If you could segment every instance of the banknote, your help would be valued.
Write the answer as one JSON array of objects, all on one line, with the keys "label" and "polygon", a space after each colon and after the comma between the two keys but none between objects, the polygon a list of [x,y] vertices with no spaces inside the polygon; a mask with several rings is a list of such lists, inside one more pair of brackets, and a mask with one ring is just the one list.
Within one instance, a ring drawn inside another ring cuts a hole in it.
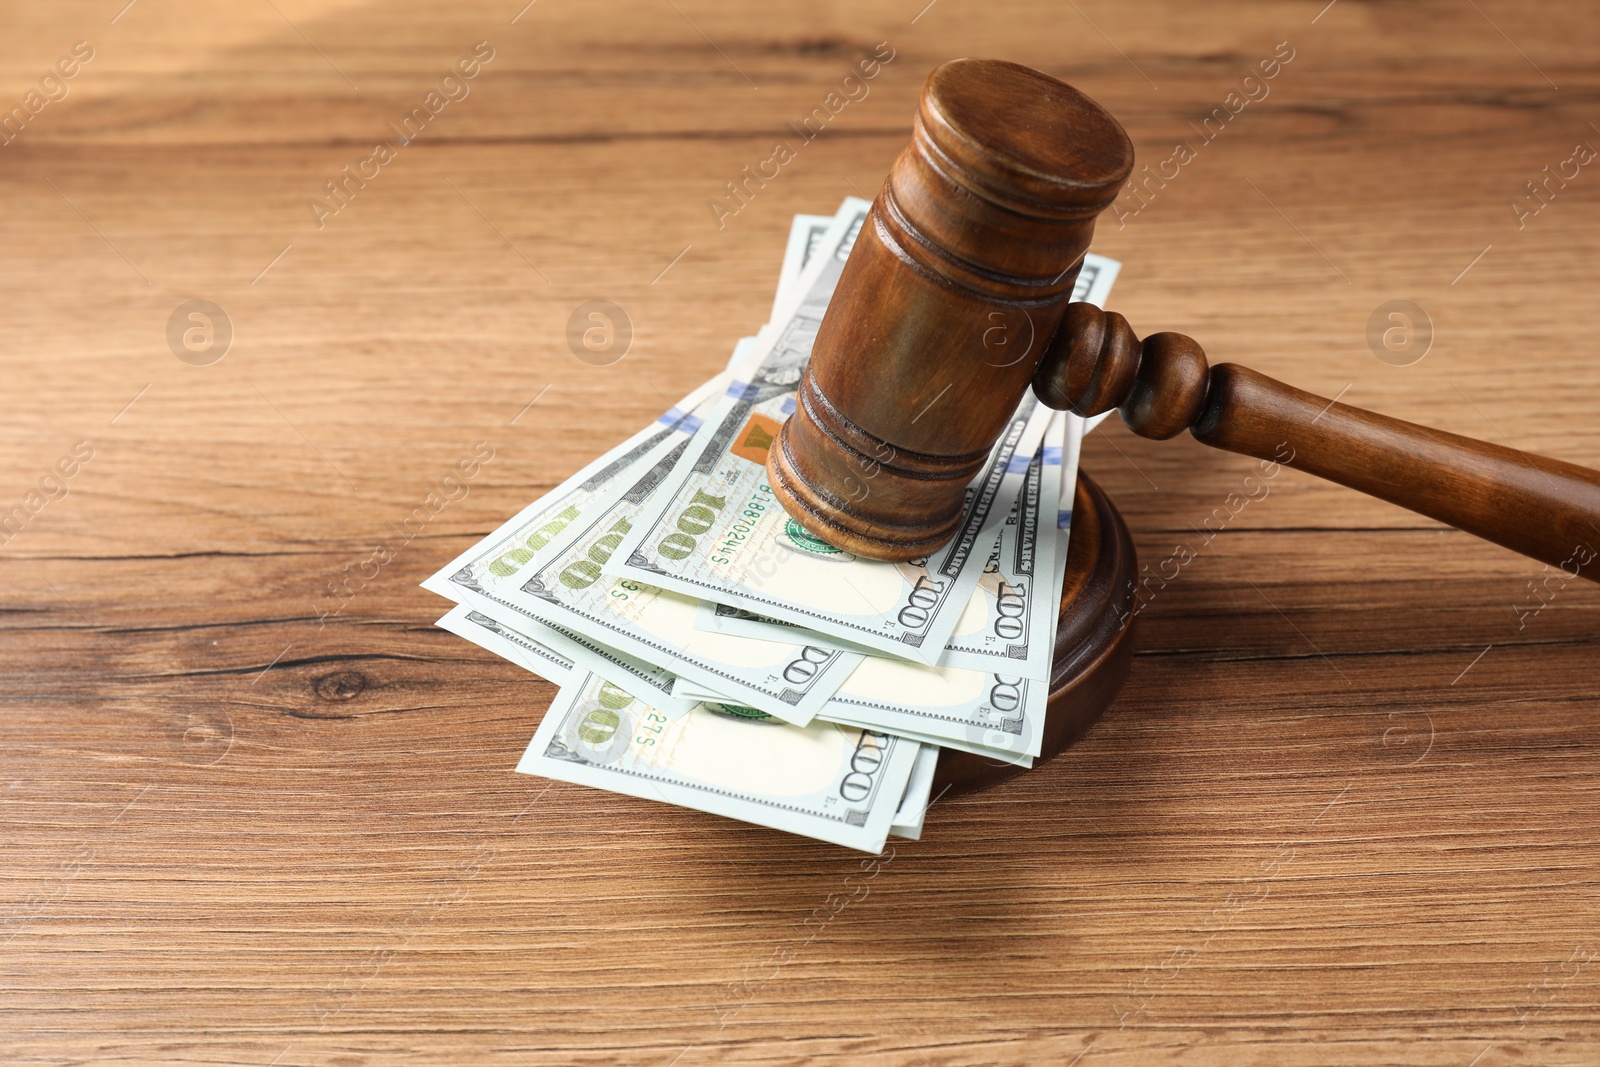
[{"label": "banknote", "polygon": [[1076,495],[1079,460],[1083,435],[1088,432],[1090,420],[1085,420],[1083,434],[1067,437],[1060,467],[1060,477],[1059,503],[1056,513],[1056,531],[1058,547],[1051,587],[1056,593],[1057,609],[1059,593],[1063,585],[1070,539],[1072,511]]},{"label": "banknote", "polygon": [[[946,731],[946,735],[958,733],[962,736],[937,736],[902,725],[895,728],[892,732],[930,747],[947,748],[980,756],[998,763],[1029,768],[1035,763],[1032,755],[1004,747],[992,748],[982,742],[988,731],[982,729],[954,731]],[[692,684],[686,684],[681,691],[686,697],[738,711],[737,702]],[[818,717],[819,721],[834,721],[841,724],[872,728],[871,723],[852,715],[850,708],[840,705],[824,714],[838,718]]]},{"label": "banknote", "polygon": [[687,711],[700,699],[681,695],[682,681],[669,670],[653,662],[611,647],[587,634],[545,621],[501,600],[469,590],[462,594],[459,605],[493,621],[500,629],[514,633],[523,640],[543,647],[555,656],[572,663],[575,671],[594,673],[666,710]]},{"label": "banknote", "polygon": [[[969,495],[970,504],[955,540],[929,558],[903,563],[884,563],[855,558],[810,535],[776,504],[759,463],[728,453],[710,478],[692,479],[680,489],[664,517],[658,514],[633,532],[634,550],[619,573],[722,605],[728,617],[754,623],[767,619],[823,636],[837,648],[859,648],[924,663],[948,662],[946,648],[957,633],[963,634],[954,654],[971,666],[1011,658],[1010,671],[1042,676],[1047,659],[1007,617],[1018,609],[1020,585],[1003,574],[995,560],[997,540],[1021,488],[1041,478],[1021,456],[1042,437],[1051,413],[1028,397]],[[1032,527],[1021,531],[1025,565],[1031,562]],[[616,555],[630,552],[627,540]],[[776,637],[771,627],[761,636]]]},{"label": "banknote", "polygon": [[659,662],[611,647],[592,633],[522,611],[506,594],[516,588],[519,573],[556,551],[564,533],[585,516],[610,507],[641,469],[648,469],[663,455],[681,455],[682,449],[716,399],[725,378],[717,377],[694,391],[652,424],[578,472],[420,584],[426,589],[475,609],[570,662],[669,710],[686,711],[695,703],[676,696],[677,675]]},{"label": "banknote", "polygon": [[[566,684],[572,674],[572,664],[552,651],[493,618],[463,605],[458,605],[438,621],[437,625],[496,655],[560,685]],[[931,785],[939,751],[937,746],[925,745],[918,753],[904,794],[891,821],[889,833],[896,836],[919,838],[931,791]],[[736,714],[746,719],[759,717],[760,713],[740,709]]]},{"label": "banknote", "polygon": [[920,839],[926,814],[933,800],[932,787],[940,750],[935,746],[923,745],[917,755],[905,792],[890,825],[890,835],[916,840]]},{"label": "banknote", "polygon": [[797,214],[793,217],[770,316],[773,321],[779,320],[787,300],[792,299],[795,284],[820,245],[829,227],[834,221],[834,216]]},{"label": "banknote", "polygon": [[[910,730],[895,734],[919,742],[926,748],[968,753],[981,757],[994,766],[1008,765],[1030,770],[1036,759],[1026,754],[988,748],[980,743],[921,735]],[[862,725],[842,721],[841,725]]]},{"label": "banknote", "polygon": [[685,444],[680,444],[641,471],[636,469],[620,480],[625,489],[608,507],[592,509],[553,541],[549,556],[518,571],[516,588],[502,591],[507,601],[522,612],[583,635],[640,660],[660,666],[681,680],[692,681],[788,722],[804,726],[864,656],[795,640],[771,640],[698,631],[693,624],[698,602],[692,598],[608,572],[613,553],[656,488],[681,461]]},{"label": "banknote", "polygon": [[692,436],[702,423],[696,411],[725,387],[726,378],[716,376],[700,386],[649,425],[598,458],[530,504],[422,583],[424,587],[454,600],[454,586],[484,583],[513,575],[580,514],[584,506],[621,471]]},{"label": "banknote", "polygon": [[[1029,481],[989,566],[999,577],[992,597],[980,589],[971,602],[987,609],[978,616],[988,628],[960,648],[961,636],[951,640],[956,653],[931,666],[874,656],[865,658],[816,714],[829,721],[884,728],[903,735],[1029,767],[1041,749],[1066,538],[1060,531],[1063,458],[1071,461],[1075,483],[1081,419],[1058,413],[1049,438],[1029,468]],[[803,630],[757,618],[736,618],[743,610],[702,603],[696,623],[701,628],[745,634],[802,634]],[[1038,668],[1023,673],[1015,669],[1026,661],[993,653],[994,648],[1022,651],[1026,635]],[[726,700],[728,695],[690,683],[683,691],[685,699]]]},{"label": "banknote", "polygon": [[1060,466],[1066,434],[1081,434],[1082,419],[1057,411],[1052,419],[1044,443],[1029,465],[1018,500],[1008,516],[995,551],[938,664],[945,666],[1002,672],[1042,681],[1049,677],[1056,612],[1050,584],[1059,548],[1053,533],[1061,486]]},{"label": "banknote", "polygon": [[[1059,580],[1053,583],[1060,543],[1054,535],[1062,483],[1061,461],[1067,437],[1072,434],[1074,462],[1083,421],[1071,413],[1055,413],[1044,442],[1029,466],[1017,504],[1012,508],[973,594],[937,664],[979,670],[997,670],[1043,681],[1049,676]],[[696,626],[717,632],[779,640],[785,635],[848,650],[861,648],[786,622],[769,619],[733,606],[705,602],[697,614]]]},{"label": "banknote", "polygon": [[701,704],[686,712],[663,712],[592,674],[583,674],[561,688],[518,765],[517,771],[720,815],[874,853],[882,849],[913,773],[920,744],[877,732],[817,722],[803,728],[767,718],[733,715]]},{"label": "banknote", "polygon": [[1019,490],[1027,464],[1044,433],[1050,414],[1030,394],[1023,400],[969,491],[967,505],[954,540],[928,559],[896,564],[859,559],[814,537],[782,511],[766,482],[765,455],[781,422],[795,406],[794,393],[827,302],[865,212],[865,202],[855,201],[832,227],[797,287],[804,290],[783,327],[736,369],[726,396],[694,437],[689,456],[671,473],[614,554],[621,574],[640,582],[795,623],[890,656],[936,663],[980,577],[999,528]]},{"label": "banknote", "polygon": [[[875,727],[1019,764],[1041,753],[1044,723],[1050,684],[1009,674],[921,664],[879,656],[866,656],[815,713],[820,719]],[[740,698],[699,681],[681,686],[682,698],[740,703]]]},{"label": "banknote", "polygon": [[572,661],[541,642],[467,605],[459,604],[438,620],[436,625],[541,677],[560,685],[570,680],[573,669]]},{"label": "banknote", "polygon": [[[1049,695],[1049,677],[1070,528],[1072,495],[1075,490],[1083,421],[1069,414],[1060,416],[1060,451],[1052,458],[1049,445],[1042,451],[1036,495],[1029,507],[1031,489],[1018,500],[1018,525],[1002,536],[1001,559],[1006,557],[1008,537],[1011,541],[1007,580],[1026,590],[1016,619],[1023,620],[1044,670],[1031,678],[997,666],[987,671],[944,663],[934,668],[870,656],[843,683],[817,715],[828,720],[889,729],[906,736],[1028,767],[1040,753]],[[1025,521],[1033,531],[1034,548],[1052,541],[1049,563],[1036,558],[1031,565],[1016,562],[1027,554],[1027,543],[1020,536]],[[1049,573],[1048,584],[1033,585],[1036,577]],[[1021,572],[1031,571],[1023,587]],[[972,664],[975,658],[961,657],[962,662]],[[996,611],[994,619],[1011,618]]]}]

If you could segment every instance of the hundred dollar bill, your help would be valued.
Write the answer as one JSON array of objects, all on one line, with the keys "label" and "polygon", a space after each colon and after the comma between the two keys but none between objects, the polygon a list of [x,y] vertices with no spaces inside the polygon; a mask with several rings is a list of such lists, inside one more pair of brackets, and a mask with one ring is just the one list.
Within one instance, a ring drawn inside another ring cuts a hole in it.
[{"label": "hundred dollar bill", "polygon": [[792,298],[794,286],[813,256],[834,220],[834,216],[797,214],[793,217],[771,314],[772,321],[779,321],[787,299]]},{"label": "hundred dollar bill", "polygon": [[554,489],[535,500],[423,582],[422,586],[453,600],[457,589],[470,583],[481,584],[514,575],[583,511],[583,507],[619,474],[641,460],[670,448],[674,442],[690,439],[702,424],[698,409],[725,387],[726,379],[720,375],[704,383],[650,424],[578,471]]},{"label": "hundred dollar bill", "polygon": [[[1013,576],[1003,569],[999,559],[1033,568],[1038,550],[1031,514],[1013,536],[996,545],[1011,504],[1025,485],[1039,486],[1041,474],[1019,458],[1017,445],[1036,445],[1051,414],[1029,397],[1020,408],[1008,440],[1003,441],[970,495],[964,528],[949,546],[927,559],[898,564],[861,560],[810,535],[775,503],[762,468],[743,458],[721,468],[737,479],[720,497],[691,481],[677,496],[677,521],[657,520],[619,572],[717,604],[716,613],[736,624],[715,629],[777,639],[784,633],[842,649],[860,649],[925,663],[959,663],[980,668],[1006,662],[1008,670],[1042,678],[1048,667],[1048,653],[1012,620],[1040,570]],[[720,529],[712,525],[713,503],[743,500],[728,511]],[[626,540],[617,555],[630,550]]]},{"label": "hundred dollar bill", "polygon": [[1049,678],[1056,603],[1050,586],[1059,546],[1052,527],[1059,505],[1061,451],[1067,432],[1081,433],[1081,419],[1058,412],[1053,416],[1045,442],[1030,464],[1021,490],[980,583],[939,661],[940,665],[1006,673],[1041,681]]},{"label": "hundred dollar bill", "polygon": [[[828,721],[868,726],[924,741],[1026,765],[1041,753],[1043,729],[1049,694],[1049,683],[1000,673],[921,664],[874,655],[866,656],[815,714]],[[698,681],[684,684],[678,693],[684,698],[739,703],[739,699]]]},{"label": "hundred dollar bill", "polygon": [[[567,684],[573,665],[549,649],[484,614],[459,604],[438,621],[437,625],[499,656],[559,685]],[[917,755],[906,789],[890,825],[891,835],[919,839],[931,792],[931,785],[939,751],[938,746],[924,745]],[[740,712],[746,719],[753,716]]]},{"label": "hundred dollar bill", "polygon": [[[869,655],[816,714],[829,721],[883,728],[901,735],[1029,767],[1040,751],[1049,694],[1048,675],[1058,612],[1058,593],[1063,566],[1054,558],[1064,552],[1065,541],[1056,528],[1062,482],[1058,462],[1050,464],[1048,481],[1039,480],[1027,520],[1036,541],[1051,541],[1050,585],[1032,582],[1047,564],[1037,562],[1030,568],[1009,562],[1010,571],[1030,571],[1027,587],[1003,582],[1000,587],[1020,602],[1018,611],[993,612],[985,618],[1019,621],[1028,628],[1043,665],[1031,678],[1001,665],[987,670],[943,663],[931,666]],[[713,611],[721,617],[710,627],[744,632],[801,634],[805,631],[761,620],[734,620],[728,610],[702,604],[698,624],[706,628],[705,616]],[[691,683],[681,691],[685,699],[726,700],[726,695]],[[1075,469],[1078,426],[1071,425],[1072,461]],[[1013,553],[1021,540],[1008,528]],[[1042,454],[1034,472],[1042,476],[1045,468]]]},{"label": "hundred dollar bill", "polygon": [[[1058,596],[1063,584],[1069,546],[1072,514],[1076,493],[1079,460],[1083,435],[1087,433],[1092,419],[1084,422],[1083,432],[1076,435],[1068,435],[1065,442],[1060,470],[1059,502],[1056,513],[1055,521],[1058,546],[1051,588],[1056,591]],[[1052,623],[1051,643],[1054,644],[1054,629],[1059,620],[1059,611]]]},{"label": "hundred dollar bill", "polygon": [[687,596],[607,573],[616,545],[624,538],[652,493],[681,460],[686,444],[680,444],[644,469],[631,471],[619,483],[626,489],[606,507],[592,509],[553,542],[548,556],[518,571],[516,589],[504,588],[502,595],[515,608],[558,627],[578,633],[642,661],[658,665],[679,679],[708,686],[740,703],[803,726],[863,658],[862,654],[812,645],[802,639],[770,640],[698,631],[693,624],[698,602]]},{"label": "hundred dollar bill", "polygon": [[882,849],[912,774],[920,744],[881,733],[821,723],[800,727],[765,718],[735,716],[700,704],[686,712],[663,712],[593,675],[584,675],[562,687],[518,765],[518,771],[720,815],[874,853]]},{"label": "hundred dollar bill", "polygon": [[540,642],[467,605],[458,605],[437,621],[436,625],[508,661],[523,667],[532,673],[560,685],[570,680],[573,668],[572,661]]},{"label": "hundred dollar bill", "polygon": [[482,585],[466,580],[461,585],[442,584],[430,578],[423,586],[456,600],[458,604],[491,619],[504,629],[516,633],[520,638],[585,671],[590,671],[663,707],[682,711],[692,707],[696,700],[679,697],[674,691],[679,681],[671,672],[657,665],[614,649],[585,635],[530,615],[505,600],[498,583],[488,582]]},{"label": "hundred dollar bill", "polygon": [[940,750],[937,746],[923,745],[916,758],[906,790],[890,826],[890,835],[916,840],[920,839],[926,814],[931,802],[931,790]]},{"label": "hundred dollar bill", "polygon": [[[1071,516],[1071,494],[1075,490],[1083,421],[1071,413],[1058,414],[1059,446],[1046,444],[1036,469],[1040,477],[1018,501],[1018,526],[1003,533],[1000,554],[1006,574],[1000,587],[1021,603],[987,617],[1004,625],[1020,622],[1043,669],[1022,674],[990,662],[985,672],[981,656],[959,656],[932,668],[874,658],[864,661],[817,714],[832,721],[874,726],[1028,767],[1040,753],[1049,696],[1049,685]],[[1017,534],[1031,528],[1034,547],[1041,550],[1031,564],[1024,562],[1028,546]],[[1000,637],[1017,631],[1013,628],[986,632]]]},{"label": "hundred dollar bill", "polygon": [[[1005,748],[991,748],[982,742],[983,731],[973,731],[973,737],[940,737],[903,727],[890,731],[898,736],[918,741],[924,745],[971,753],[1000,763],[1028,768],[1033,767],[1034,757],[1022,752],[1011,751]],[[700,687],[686,684],[680,692],[686,697],[738,711],[740,707],[737,702]],[[828,714],[838,714],[838,719],[818,717],[818,721],[833,721],[843,725],[870,727],[870,723],[856,721],[847,708],[838,708]]]},{"label": "hundred dollar bill", "polygon": [[[1052,419],[1044,443],[1029,466],[1017,504],[1013,508],[969,602],[937,665],[1001,671],[1040,681],[1049,677],[1060,580],[1052,582],[1060,547],[1054,532],[1062,483],[1060,467],[1066,436],[1081,434],[1082,419],[1060,411]],[[848,649],[856,647],[786,622],[768,619],[736,607],[708,602],[697,612],[696,625],[701,629],[773,639],[809,639],[813,642]]]},{"label": "hundred dollar bill", "polygon": [[661,665],[606,645],[594,636],[524,612],[505,595],[516,586],[518,573],[554,552],[562,533],[585,515],[609,507],[638,473],[664,454],[678,454],[710,408],[726,378],[720,376],[699,387],[652,424],[578,472],[421,583],[424,588],[471,607],[573,663],[666,708],[683,711],[694,705],[674,695],[677,677]]},{"label": "hundred dollar bill", "polygon": [[[964,752],[979,756],[996,765],[1010,765],[1026,769],[1034,766],[1035,756],[1023,752],[991,747],[983,742],[988,732],[982,729],[965,731],[970,736],[959,738],[938,736],[903,727],[892,731],[895,735],[920,742],[926,746],[934,746],[959,752]],[[834,722],[843,725],[880,729],[863,720],[869,717],[863,716],[858,719],[842,712],[837,719],[817,720]]]},{"label": "hundred dollar bill", "polygon": [[613,648],[582,633],[542,620],[500,600],[474,591],[464,591],[459,604],[492,621],[500,628],[546,649],[554,655],[573,664],[573,671],[593,673],[663,708],[685,712],[699,700],[680,695],[682,683],[672,672],[656,664]]},{"label": "hundred dollar bill", "polygon": [[927,559],[896,564],[858,559],[812,536],[782,511],[766,482],[765,459],[781,421],[794,409],[794,396],[817,329],[865,211],[865,202],[855,201],[855,213],[838,219],[798,286],[806,292],[779,332],[736,370],[726,397],[697,433],[689,453],[618,548],[619,574],[695,598],[731,604],[888,654],[927,663],[937,661],[976,584],[1050,415],[1030,394],[1022,402],[970,489],[960,528],[951,543]]}]

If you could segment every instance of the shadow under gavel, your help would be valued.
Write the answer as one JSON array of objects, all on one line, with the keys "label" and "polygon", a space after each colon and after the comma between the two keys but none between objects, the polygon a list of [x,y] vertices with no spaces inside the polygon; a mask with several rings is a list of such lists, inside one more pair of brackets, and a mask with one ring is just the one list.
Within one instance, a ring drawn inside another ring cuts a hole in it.
[{"label": "shadow under gavel", "polygon": [[868,558],[908,561],[949,542],[960,521],[967,488],[1030,385],[1045,404],[1089,416],[1115,408],[1132,431],[1159,440],[1187,430],[1207,445],[1292,466],[1417,512],[1573,573],[1600,581],[1600,474],[1578,466],[1407,423],[1312,395],[1238,365],[1209,366],[1199,343],[1179,333],[1158,333],[1140,340],[1120,315],[1069,300],[1098,216],[1119,194],[1134,164],[1131,142],[1117,120],[1082,93],[1039,72],[1012,63],[967,59],[940,65],[924,85],[911,143],[896,161],[857,238],[818,334],[794,412],[767,460],[773,490],[791,515],[828,542]]}]

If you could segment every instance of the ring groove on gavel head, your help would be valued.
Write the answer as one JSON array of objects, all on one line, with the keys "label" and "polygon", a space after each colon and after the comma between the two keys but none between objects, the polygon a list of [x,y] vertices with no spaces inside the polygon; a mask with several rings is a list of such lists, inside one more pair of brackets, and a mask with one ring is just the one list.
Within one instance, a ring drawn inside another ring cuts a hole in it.
[{"label": "ring groove on gavel head", "polygon": [[1133,165],[1132,146],[1121,126],[1095,102],[1066,84],[1017,64],[969,58],[934,69],[923,88],[910,143],[896,160],[857,237],[817,336],[799,404],[768,455],[771,484],[778,501],[812,533],[847,551],[871,558],[908,561],[940,548],[958,529],[967,489],[1032,382],[1069,300],[1098,215],[1117,197]]}]

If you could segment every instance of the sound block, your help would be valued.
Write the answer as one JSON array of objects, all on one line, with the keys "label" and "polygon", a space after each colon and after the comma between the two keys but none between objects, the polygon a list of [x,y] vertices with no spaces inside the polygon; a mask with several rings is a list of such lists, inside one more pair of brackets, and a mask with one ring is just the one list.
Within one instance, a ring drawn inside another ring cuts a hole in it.
[{"label": "sound block", "polygon": [[[1081,737],[1114,700],[1128,674],[1132,653],[1132,605],[1137,556],[1126,526],[1114,505],[1088,475],[1080,472],[1073,504],[1070,541],[1060,600],[1060,613],[1052,665],[1049,700],[1041,755],[1033,761],[1036,769]],[[947,748],[941,750],[932,794],[954,796],[991,787],[1027,769]]]}]

